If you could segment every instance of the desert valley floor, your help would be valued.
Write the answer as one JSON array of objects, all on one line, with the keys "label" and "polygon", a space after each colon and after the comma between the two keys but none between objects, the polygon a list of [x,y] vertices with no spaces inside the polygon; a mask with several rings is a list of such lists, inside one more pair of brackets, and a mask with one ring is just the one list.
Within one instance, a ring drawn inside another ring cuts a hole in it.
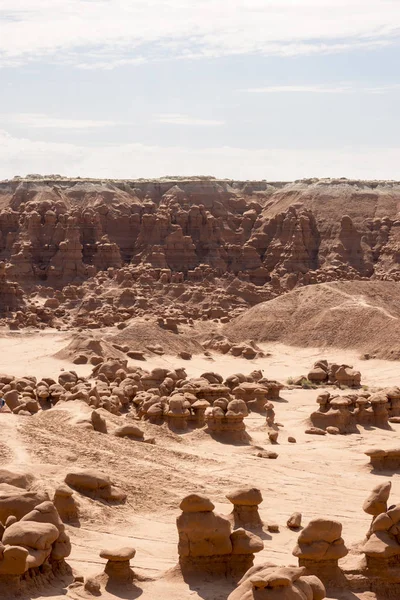
[{"label": "desert valley floor", "polygon": [[201,177],[124,180],[103,180],[34,175],[0,181],[0,600],[123,599],[170,600],[400,600],[400,182],[338,179],[308,179],[291,182],[241,181]]},{"label": "desert valley floor", "polygon": [[[224,600],[231,589],[225,581],[203,580],[189,587],[175,569],[178,561],[176,520],[181,499],[188,493],[201,492],[211,498],[219,513],[228,514],[232,508],[224,495],[234,487],[255,486],[261,490],[264,500],[259,510],[264,523],[264,550],[256,555],[256,564],[268,561],[281,565],[296,564],[292,552],[299,534],[285,526],[292,512],[301,511],[305,523],[320,516],[337,519],[343,524],[343,537],[351,552],[342,562],[348,567],[360,560],[359,546],[369,526],[370,517],[362,511],[362,503],[380,479],[392,481],[392,498],[400,498],[400,475],[393,473],[373,474],[364,451],[372,447],[397,446],[400,424],[393,424],[390,430],[360,428],[359,434],[316,436],[304,434],[308,419],[323,388],[313,389],[284,389],[275,405],[276,419],[282,425],[277,445],[270,446],[265,429],[265,417],[252,412],[246,419],[246,427],[251,439],[247,444],[227,444],[216,441],[200,430],[178,434],[156,425],[146,424],[146,433],[155,434],[155,445],[114,438],[111,444],[107,436],[80,428],[75,424],[87,407],[80,401],[63,404],[30,418],[0,413],[1,441],[2,450],[0,467],[33,472],[49,491],[61,483],[70,466],[98,468],[128,493],[127,504],[111,507],[82,496],[79,500],[81,515],[80,527],[67,526],[72,543],[72,552],[68,561],[76,572],[85,576],[98,574],[106,562],[98,557],[103,546],[135,546],[134,570],[144,579],[139,582],[142,600],[154,600],[158,598]],[[289,347],[282,344],[266,344],[261,347],[268,356],[252,360],[214,354],[194,357],[187,362],[172,356],[157,357],[147,362],[129,361],[130,365],[168,368],[184,366],[189,377],[195,377],[206,371],[215,371],[226,377],[233,373],[262,369],[264,376],[282,381],[305,372],[320,356],[351,364],[363,373],[363,382],[369,389],[390,387],[398,383],[399,373],[396,362],[381,360],[361,360],[355,352],[331,349]],[[62,369],[74,369],[80,375],[89,376],[91,365],[76,365],[52,357],[69,342],[67,333],[14,333],[6,334],[0,341],[3,371],[16,376],[33,373],[38,377],[57,377]],[[259,449],[272,447],[279,454],[276,460],[267,460],[256,457]],[[44,597],[58,600],[65,597],[65,589],[47,588]],[[371,592],[358,593],[342,591],[339,598],[375,598]],[[279,524],[279,533],[268,533],[267,523]],[[78,599],[83,593],[70,590],[67,595]],[[288,436],[295,436],[297,444],[289,443]],[[118,598],[112,594],[104,592],[103,598]],[[127,594],[126,598],[140,597]]]}]

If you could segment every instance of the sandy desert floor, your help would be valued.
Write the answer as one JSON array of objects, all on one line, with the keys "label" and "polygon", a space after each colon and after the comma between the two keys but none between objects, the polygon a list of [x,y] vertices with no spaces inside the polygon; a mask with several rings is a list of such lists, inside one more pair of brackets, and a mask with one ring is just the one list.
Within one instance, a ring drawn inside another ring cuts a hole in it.
[{"label": "sandy desert floor", "polygon": [[[344,436],[311,436],[304,433],[309,415],[316,407],[315,399],[321,390],[288,389],[281,392],[282,400],[274,402],[277,422],[282,424],[277,445],[270,446],[264,424],[265,418],[254,413],[245,419],[251,442],[247,445],[228,445],[217,442],[200,430],[178,435],[161,426],[146,425],[146,432],[156,437],[156,445],[142,444],[124,439],[115,439],[72,426],[70,416],[84,410],[79,402],[72,402],[30,419],[0,412],[0,465],[28,470],[45,479],[50,488],[61,481],[70,466],[95,467],[108,473],[128,494],[128,501],[124,506],[110,507],[86,498],[80,499],[81,527],[68,527],[73,549],[68,562],[78,574],[86,575],[99,573],[106,562],[99,558],[99,550],[105,546],[133,545],[138,550],[132,566],[143,580],[138,583],[139,590],[124,598],[155,600],[160,598],[218,600],[226,600],[231,590],[228,584],[202,581],[189,585],[172,570],[178,561],[176,519],[181,498],[190,492],[202,492],[209,496],[221,514],[229,514],[231,505],[224,496],[230,489],[244,485],[259,487],[264,499],[259,511],[265,523],[278,523],[279,533],[264,532],[264,550],[255,557],[256,564],[267,561],[283,564],[297,564],[292,553],[298,534],[285,527],[288,518],[295,510],[303,513],[303,523],[320,516],[338,519],[343,525],[343,537],[351,552],[342,564],[349,566],[358,562],[357,547],[369,527],[370,517],[362,511],[362,502],[377,483],[390,479],[392,483],[391,501],[400,502],[400,474],[374,474],[363,451],[374,446],[390,447],[398,444],[400,424],[393,424],[390,431],[360,428],[360,433]],[[238,372],[248,373],[256,368],[262,369],[265,376],[285,382],[290,377],[306,373],[316,359],[321,357],[351,364],[362,372],[363,383],[371,389],[398,384],[400,375],[397,363],[383,360],[360,360],[356,354],[339,350],[299,349],[279,344],[270,344],[261,347],[271,355],[254,361],[219,355],[193,357],[190,361],[164,356],[135,364],[147,369],[157,366],[184,366],[189,376],[199,375],[205,371],[214,371],[226,376]],[[0,371],[14,375],[57,376],[61,368],[74,370],[83,375],[90,375],[91,365],[75,365],[53,358],[53,354],[67,344],[70,335],[63,333],[12,333],[0,339]],[[280,455],[275,461],[256,457],[258,447],[273,449]],[[48,589],[43,596],[51,600],[65,598],[65,589]],[[348,592],[336,598],[376,598],[371,592],[358,595]],[[78,590],[69,590],[68,596],[80,598]],[[290,435],[296,438],[297,444],[287,442]],[[112,599],[118,597],[110,593],[102,597]]]}]

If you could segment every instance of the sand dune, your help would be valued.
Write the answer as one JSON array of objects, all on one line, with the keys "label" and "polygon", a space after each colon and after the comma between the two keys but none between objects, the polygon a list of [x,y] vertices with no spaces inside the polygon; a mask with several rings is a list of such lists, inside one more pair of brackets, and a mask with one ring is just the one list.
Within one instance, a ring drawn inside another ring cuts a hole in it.
[{"label": "sand dune", "polygon": [[235,341],[253,339],[258,342],[271,342],[276,341],[301,347],[332,347],[355,350],[373,355],[378,358],[395,359],[400,358],[400,284],[396,282],[379,282],[360,281],[356,282],[337,282],[320,284],[297,289],[273,300],[262,303],[248,310],[224,327],[224,333]]}]

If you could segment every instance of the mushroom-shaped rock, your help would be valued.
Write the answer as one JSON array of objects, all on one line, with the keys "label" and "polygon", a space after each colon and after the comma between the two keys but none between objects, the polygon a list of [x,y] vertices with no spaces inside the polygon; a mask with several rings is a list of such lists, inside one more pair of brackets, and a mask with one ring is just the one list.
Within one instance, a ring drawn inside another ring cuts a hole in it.
[{"label": "mushroom-shaped rock", "polygon": [[293,555],[299,558],[299,566],[306,566],[309,573],[319,576],[325,582],[336,581],[341,578],[341,574],[338,564],[338,560],[347,555],[348,551],[341,536],[342,528],[341,523],[333,520],[319,518],[311,521],[300,533],[296,547],[293,551]]},{"label": "mushroom-shaped rock", "polygon": [[232,553],[232,546],[230,538],[231,530],[230,522],[222,516],[218,515],[213,512],[208,511],[206,512],[196,512],[182,513],[177,519],[177,525],[179,536],[178,553],[181,558],[196,558],[229,555]]},{"label": "mushroom-shaped rock", "polygon": [[206,410],[210,407],[210,403],[206,400],[196,400],[191,406],[191,410],[193,414],[195,423],[197,427],[202,427],[205,423],[205,414]]},{"label": "mushroom-shaped rock", "polygon": [[234,506],[231,516],[233,521],[234,527],[241,527],[245,526],[254,527],[260,527],[262,523],[258,510],[258,506],[263,500],[262,495],[260,490],[256,488],[240,488],[226,495],[227,498]]},{"label": "mushroom-shaped rock", "polygon": [[217,398],[213,403],[213,407],[207,408],[205,414],[207,425],[207,432],[217,437],[217,439],[222,439],[228,441],[247,441],[248,437],[246,436],[245,429],[244,418],[248,415],[248,411],[245,401],[236,399],[229,401],[225,398]]},{"label": "mushroom-shaped rock", "polygon": [[374,469],[378,470],[397,470],[400,465],[400,446],[395,448],[387,449],[386,450],[377,448],[371,449],[364,453],[370,458],[370,462]]},{"label": "mushroom-shaped rock", "polygon": [[240,528],[232,534],[230,520],[213,512],[214,505],[205,497],[196,494],[192,494],[184,499],[181,504],[182,513],[177,519],[177,525],[179,536],[178,550],[180,566],[183,574],[205,572],[217,575],[242,574],[252,565],[254,558],[254,553],[260,551],[263,547],[262,539]]},{"label": "mushroom-shaped rock", "polygon": [[187,401],[184,395],[174,395],[169,398],[167,414],[168,424],[170,428],[179,430],[183,430],[187,428],[187,421],[190,416],[190,412],[187,406]]},{"label": "mushroom-shaped rock", "polygon": [[120,583],[124,584],[129,583],[134,579],[134,574],[130,566],[130,560],[136,555],[136,550],[131,547],[121,547],[123,548],[109,549],[103,549],[100,553],[100,557],[107,560],[105,571],[109,578],[109,581],[116,584]]}]

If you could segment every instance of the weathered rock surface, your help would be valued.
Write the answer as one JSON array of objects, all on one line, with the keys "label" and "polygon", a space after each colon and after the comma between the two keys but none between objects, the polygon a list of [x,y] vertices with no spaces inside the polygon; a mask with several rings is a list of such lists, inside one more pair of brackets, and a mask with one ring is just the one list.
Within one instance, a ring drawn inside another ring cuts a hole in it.
[{"label": "weathered rock surface", "polygon": [[239,582],[237,588],[228,596],[228,600],[324,600],[326,593],[323,583],[317,577],[308,575],[305,568],[299,567],[279,567],[270,563],[267,563],[250,569]]},{"label": "weathered rock surface", "polygon": [[[381,279],[399,281],[400,273],[397,257],[398,234],[397,204],[400,194],[400,185],[394,182],[368,182],[344,180],[308,180],[292,183],[242,182],[205,178],[122,181],[85,180],[35,176],[0,182],[0,317],[12,327],[59,325],[67,322],[95,328],[125,322],[129,317],[152,313],[159,318],[160,326],[176,332],[185,306],[186,319],[229,319],[248,307],[304,285],[340,280]],[[255,350],[249,346],[243,356],[252,357]]]},{"label": "weathered rock surface", "polygon": [[207,573],[214,575],[229,575],[240,576],[253,565],[254,553],[263,550],[263,542],[259,537],[241,528],[232,532],[230,520],[213,512],[214,506],[206,497],[193,494],[184,498],[180,505],[182,513],[177,519],[177,525],[179,536],[178,550],[180,567],[184,575]]}]

